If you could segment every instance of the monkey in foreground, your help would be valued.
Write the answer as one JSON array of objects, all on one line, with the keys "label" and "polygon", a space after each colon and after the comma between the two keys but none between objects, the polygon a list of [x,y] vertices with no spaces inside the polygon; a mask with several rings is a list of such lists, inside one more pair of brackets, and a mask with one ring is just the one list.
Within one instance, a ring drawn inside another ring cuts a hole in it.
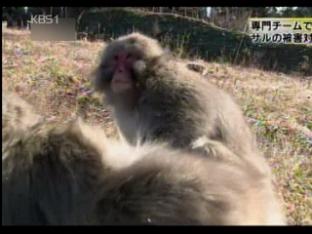
[{"label": "monkey in foreground", "polygon": [[83,137],[79,123],[58,124],[52,122],[38,121],[29,104],[14,94],[7,94],[2,96],[2,137],[2,162],[2,224],[11,225],[60,224],[88,223],[87,218],[91,208],[90,204],[93,199],[93,195],[97,190],[97,186],[102,174],[103,166],[96,146],[89,143],[90,139]]},{"label": "monkey in foreground", "polygon": [[[211,155],[211,142],[219,142],[225,145],[231,153],[231,158],[235,161],[259,161],[258,165],[265,165],[262,157],[258,157],[257,147],[250,130],[239,107],[230,96],[206,80],[201,78],[199,74],[182,65],[163,50],[157,41],[139,33],[133,33],[129,35],[120,37],[111,43],[105,48],[99,65],[94,73],[94,84],[97,91],[104,93],[107,101],[113,108],[113,112],[117,121],[117,125],[123,136],[130,144],[135,144],[139,141],[151,141],[168,142],[172,147],[194,151],[209,151],[205,154]],[[194,149],[193,145],[197,145]]]},{"label": "monkey in foreground", "polygon": [[[267,180],[261,175],[242,165],[220,162],[210,158],[203,158],[198,155],[179,151],[160,144],[144,144],[136,147],[106,138],[105,134],[97,127],[88,126],[81,121],[72,121],[67,124],[43,121],[33,123],[28,111],[28,105],[20,112],[14,111],[16,102],[11,103],[11,99],[3,99],[2,130],[8,137],[3,139],[2,152],[4,156],[2,160],[2,224],[7,225],[112,225],[202,225],[285,224],[276,199]],[[29,127],[15,126],[18,119],[23,123],[31,123]],[[23,102],[18,102],[20,109]]]},{"label": "monkey in foreground", "polygon": [[9,142],[9,137],[13,135],[10,135],[11,131],[17,132],[18,131],[25,131],[39,122],[43,119],[41,116],[34,111],[32,106],[28,104],[25,100],[16,95],[12,93],[5,93],[7,94],[2,93],[2,110],[4,114],[2,116],[2,143]]}]

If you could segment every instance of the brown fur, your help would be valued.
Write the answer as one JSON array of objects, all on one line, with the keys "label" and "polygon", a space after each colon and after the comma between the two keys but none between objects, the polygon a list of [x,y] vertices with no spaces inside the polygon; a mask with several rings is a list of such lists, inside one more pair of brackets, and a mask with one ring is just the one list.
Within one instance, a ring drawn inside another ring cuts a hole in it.
[{"label": "brown fur", "polygon": [[85,142],[77,124],[73,123],[58,126],[53,124],[46,123],[42,123],[22,132],[23,131],[15,132],[10,138],[10,142],[6,142],[2,149],[3,156],[2,165],[2,223],[7,225],[18,224],[30,224],[34,225],[39,224],[84,224],[89,223],[89,217],[92,206],[93,196],[97,190],[99,182],[103,172],[103,167],[99,153],[95,147]]},{"label": "brown fur", "polygon": [[[264,158],[258,150],[253,136],[240,108],[235,102],[232,97],[203,78],[197,73],[188,69],[177,60],[165,53],[155,40],[138,33],[132,34],[118,38],[107,46],[104,50],[101,62],[95,73],[94,83],[97,90],[105,94],[107,101],[113,108],[115,118],[122,137],[134,145],[141,144],[145,142],[165,142],[177,149],[181,149],[185,152],[197,153],[237,165],[242,170],[249,168],[248,172],[255,183],[260,182],[255,178],[263,177],[267,184],[265,191],[273,194],[267,202],[278,203],[275,199],[274,191],[271,181],[270,169]],[[134,88],[121,93],[114,93],[110,86],[115,71],[111,64],[112,58],[121,51],[137,57],[137,61],[132,68],[132,79],[136,84]],[[271,214],[279,214],[278,211]]]},{"label": "brown fur", "polygon": [[[123,137],[132,144],[148,141],[165,142],[176,148],[190,150],[194,152],[199,152],[213,156],[209,141],[220,142],[231,154],[231,160],[238,161],[244,161],[263,173],[268,173],[269,170],[263,157],[259,153],[253,136],[239,107],[229,95],[204,79],[197,73],[188,69],[178,61],[166,53],[155,40],[138,33],[132,34],[118,38],[107,46],[104,50],[101,62],[95,73],[94,83],[97,90],[105,94],[108,102],[113,108],[118,127]],[[125,51],[137,57],[137,61],[132,68],[133,78],[137,87],[117,95],[112,92],[110,85],[114,71],[110,62],[116,53]],[[200,145],[202,146],[192,147],[199,139],[208,139]]]},{"label": "brown fur", "polygon": [[240,166],[203,158],[196,155],[187,154],[176,151],[161,149],[147,154],[130,167],[126,167],[118,172],[106,177],[100,199],[97,208],[97,216],[102,224],[131,224],[140,225],[144,224],[159,225],[260,225],[285,224],[279,209],[279,205],[276,201],[271,186],[264,177],[255,176],[250,169]]},{"label": "brown fur", "polygon": [[[3,113],[4,124],[2,130],[11,137],[2,140],[7,142],[3,145],[2,152],[4,156],[2,162],[2,225],[19,225],[24,224],[41,225],[126,224],[210,224],[214,225],[243,224],[282,224],[270,186],[263,177],[253,173],[251,169],[241,165],[224,163],[171,149],[163,145],[147,144],[135,147],[107,139],[104,133],[97,127],[89,126],[80,121],[74,121],[64,124],[42,121],[27,128],[9,130],[8,126],[14,126],[17,116],[6,109]],[[1,105],[16,105],[8,99]],[[27,113],[28,105],[22,106],[22,113]],[[17,118],[27,118],[33,115],[22,115]],[[272,218],[270,214],[278,214]]]}]

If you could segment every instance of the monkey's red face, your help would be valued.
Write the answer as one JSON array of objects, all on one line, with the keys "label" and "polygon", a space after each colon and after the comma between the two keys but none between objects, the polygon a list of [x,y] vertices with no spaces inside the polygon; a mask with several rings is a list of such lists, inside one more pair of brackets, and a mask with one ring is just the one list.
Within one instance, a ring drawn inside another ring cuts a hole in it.
[{"label": "monkey's red face", "polygon": [[134,55],[126,51],[120,51],[113,56],[112,67],[113,65],[113,71],[111,83],[110,82],[111,90],[115,93],[120,93],[130,89],[134,89],[135,83],[132,70],[134,64],[137,59],[134,56]]},{"label": "monkey's red face", "polygon": [[105,51],[100,65],[96,71],[94,80],[96,89],[99,91],[103,91],[106,97],[106,101],[109,103],[114,103],[115,106],[117,102],[118,103],[127,102],[128,106],[134,105],[138,99],[140,92],[138,85],[138,80],[139,72],[143,71],[145,63],[143,62],[144,54],[139,50],[135,48],[130,44],[118,43],[114,43],[107,47]]}]

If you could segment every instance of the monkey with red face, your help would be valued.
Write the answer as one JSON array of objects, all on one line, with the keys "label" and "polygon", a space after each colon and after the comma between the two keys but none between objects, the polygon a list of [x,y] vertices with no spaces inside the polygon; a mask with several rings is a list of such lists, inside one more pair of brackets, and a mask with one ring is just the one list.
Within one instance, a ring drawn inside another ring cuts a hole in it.
[{"label": "monkey with red face", "polygon": [[72,121],[64,123],[37,120],[39,116],[32,112],[31,106],[17,96],[11,95],[2,99],[2,132],[3,136],[2,143],[2,225],[106,225],[145,224],[158,225],[191,224],[195,225],[272,224],[283,224],[275,200],[271,198],[273,194],[265,178],[254,175],[247,166],[222,163],[170,148],[160,144],[146,144],[136,147],[106,138],[105,133],[97,126],[89,126],[81,121]]},{"label": "monkey with red face", "polygon": [[[134,103],[138,100],[140,91],[138,87],[139,83],[135,80],[138,73],[145,71],[145,64],[144,60],[152,60],[163,55],[163,51],[156,41],[143,40],[143,37],[140,45],[134,40],[130,40],[128,45],[122,41],[114,41],[111,45],[107,47],[103,55],[102,60],[96,72],[96,79],[94,79],[94,83],[97,90],[104,90],[110,103],[114,103],[116,105],[122,105],[123,108],[131,108],[137,103]],[[144,49],[147,45],[149,49],[149,53],[145,53]],[[141,37],[138,33],[137,36]]]},{"label": "monkey with red face", "polygon": [[[268,202],[279,203],[274,194],[274,189],[271,183],[271,174],[269,166],[258,150],[253,136],[241,110],[231,96],[201,77],[198,73],[190,70],[163,50],[159,43],[155,40],[139,33],[133,33],[119,38],[108,44],[103,53],[100,64],[95,71],[94,83],[97,90],[105,95],[107,101],[113,108],[113,113],[121,134],[129,143],[134,145],[147,141],[168,143],[171,147],[220,160],[221,164],[229,162],[241,166],[241,170],[245,170],[254,180],[255,184],[259,183],[259,178],[264,178],[268,186],[265,190],[273,195],[266,198]],[[276,205],[276,212],[271,213],[279,217],[283,216]]]},{"label": "monkey with red face", "polygon": [[203,152],[209,155],[213,154],[212,146],[219,142],[229,149],[231,161],[258,161],[258,165],[264,169],[266,165],[262,157],[258,157],[257,147],[255,141],[240,109],[230,96],[206,80],[201,78],[199,74],[188,69],[163,50],[158,42],[153,39],[138,33],[121,37],[110,43],[105,49],[100,63],[95,72],[94,84],[97,90],[105,94],[108,102],[113,108],[118,127],[123,137],[132,144],[144,141],[155,141],[166,142],[175,147],[198,152]]}]

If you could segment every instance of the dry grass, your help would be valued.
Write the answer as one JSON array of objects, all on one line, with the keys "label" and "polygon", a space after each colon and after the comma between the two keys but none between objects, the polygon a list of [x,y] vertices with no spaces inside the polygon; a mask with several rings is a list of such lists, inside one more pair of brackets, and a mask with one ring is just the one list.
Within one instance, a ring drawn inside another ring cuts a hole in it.
[{"label": "dry grass", "polygon": [[[258,137],[258,141],[275,174],[280,195],[284,198],[284,207],[287,214],[289,224],[312,224],[312,98],[311,77],[303,78],[248,68],[237,67],[229,65],[196,61],[202,63],[206,70],[206,78],[232,93],[243,109]],[[99,124],[105,128],[109,135],[115,135],[115,129],[108,110],[103,109],[98,99],[91,94],[90,73],[104,44],[97,42],[71,42],[65,43],[37,42],[31,41],[28,31],[21,31],[4,29],[2,40],[3,90],[15,91],[35,106],[37,110],[48,118],[55,118],[61,120],[66,120],[77,115],[82,116],[87,122]]]}]

